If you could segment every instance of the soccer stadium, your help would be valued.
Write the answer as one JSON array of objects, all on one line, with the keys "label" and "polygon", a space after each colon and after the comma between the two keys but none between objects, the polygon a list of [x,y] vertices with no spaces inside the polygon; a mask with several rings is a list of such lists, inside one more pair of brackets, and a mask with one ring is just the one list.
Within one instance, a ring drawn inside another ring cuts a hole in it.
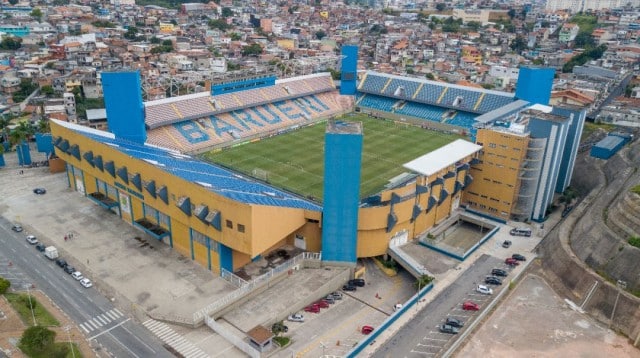
[{"label": "soccer stadium", "polygon": [[286,245],[321,254],[322,262],[355,267],[357,258],[384,255],[400,236],[404,242],[426,234],[462,211],[501,222],[516,220],[543,220],[555,192],[562,192],[569,184],[585,115],[584,109],[548,107],[553,70],[523,67],[515,94],[380,73],[357,71],[357,46],[344,46],[339,87],[328,72],[277,80],[275,76],[248,77],[211,86],[211,91],[143,103],[140,91],[140,74],[135,71],[102,73],[109,132],[103,132],[52,119],[52,136],[56,154],[65,161],[70,187],[215,273],[235,272],[245,265]]}]

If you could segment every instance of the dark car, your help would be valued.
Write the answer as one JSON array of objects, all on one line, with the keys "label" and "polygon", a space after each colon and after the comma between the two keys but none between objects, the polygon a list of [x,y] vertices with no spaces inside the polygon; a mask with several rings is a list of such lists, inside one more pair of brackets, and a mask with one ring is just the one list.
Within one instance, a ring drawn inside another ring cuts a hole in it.
[{"label": "dark car", "polygon": [[487,276],[484,281],[486,284],[501,285],[502,283],[502,279],[501,281],[498,277],[492,276]]},{"label": "dark car", "polygon": [[444,333],[453,334],[457,334],[459,331],[459,329],[450,325],[444,324],[439,327],[440,332]]},{"label": "dark car", "polygon": [[64,259],[60,258],[56,260],[56,263],[59,267],[63,268],[67,266],[68,265],[66,261]]},{"label": "dark car", "polygon": [[343,292],[344,291],[356,291],[357,289],[357,287],[353,285],[349,284],[347,284],[342,287]]},{"label": "dark car", "polygon": [[492,268],[491,275],[495,276],[504,277],[506,277],[508,274],[506,270],[494,268],[493,270]]},{"label": "dark car", "polygon": [[526,261],[526,257],[517,253],[512,255],[512,258],[519,261]]},{"label": "dark car", "polygon": [[512,244],[513,243],[509,240],[505,240],[502,244],[502,247],[505,248],[509,248]]},{"label": "dark car", "polygon": [[37,243],[35,247],[38,251],[43,252],[45,251],[46,246],[44,244],[40,243]]},{"label": "dark car", "polygon": [[460,320],[451,317],[447,317],[445,324],[454,327],[459,328],[463,327],[464,324],[465,323]]},{"label": "dark car", "polygon": [[288,332],[288,326],[287,326],[280,322],[277,322],[272,325],[271,331],[275,334]]},{"label": "dark car", "polygon": [[65,266],[64,267],[64,271],[69,274],[71,274],[77,270],[72,266],[68,264]]},{"label": "dark car", "polygon": [[35,194],[42,195],[46,194],[46,189],[42,188],[37,188],[33,189],[33,191]]},{"label": "dark car", "polygon": [[22,232],[23,230],[22,226],[21,225],[16,223],[12,225],[12,230],[16,232]]},{"label": "dark car", "polygon": [[365,285],[365,280],[360,278],[356,279],[349,280],[348,284],[359,287],[364,287]]}]

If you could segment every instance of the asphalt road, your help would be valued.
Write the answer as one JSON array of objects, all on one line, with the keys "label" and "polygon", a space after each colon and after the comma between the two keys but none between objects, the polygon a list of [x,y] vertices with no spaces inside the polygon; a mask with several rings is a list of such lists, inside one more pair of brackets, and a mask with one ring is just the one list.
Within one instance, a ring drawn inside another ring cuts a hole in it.
[{"label": "asphalt road", "polygon": [[105,352],[114,357],[173,357],[151,333],[145,328],[132,321],[114,306],[94,288],[85,289],[74,279],[32,246],[27,243],[25,239],[26,233],[16,233],[11,230],[11,223],[0,216],[0,261],[6,265],[9,260],[12,266],[2,268],[8,275],[13,287],[19,290],[24,289],[32,284],[38,289],[42,291],[78,325],[96,350],[103,353]]},{"label": "asphalt road", "polygon": [[[467,327],[471,320],[477,316],[479,312],[464,311],[460,308],[463,301],[470,300],[479,304],[482,309],[492,297],[478,294],[474,291],[477,285],[483,282],[485,276],[489,274],[492,268],[504,268],[503,260],[487,255],[483,255],[454,282],[437,296],[434,300],[423,308],[418,315],[399,330],[394,337],[384,344],[372,357],[378,358],[413,357],[433,357],[442,351],[445,346],[449,346],[457,336],[438,332],[438,326],[443,323],[448,315],[462,320]],[[493,287],[495,291],[500,287]]]}]

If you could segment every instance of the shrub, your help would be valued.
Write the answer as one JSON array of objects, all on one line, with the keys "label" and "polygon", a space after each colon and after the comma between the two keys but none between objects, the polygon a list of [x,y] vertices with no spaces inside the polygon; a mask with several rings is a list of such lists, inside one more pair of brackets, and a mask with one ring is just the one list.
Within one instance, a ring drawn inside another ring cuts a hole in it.
[{"label": "shrub", "polygon": [[7,280],[1,277],[0,278],[0,294],[4,294],[9,289],[11,285],[10,281]]},{"label": "shrub", "polygon": [[48,351],[52,348],[56,334],[55,332],[44,327],[40,326],[32,326],[24,331],[19,343],[19,348],[28,355],[33,355],[33,353]]},{"label": "shrub", "polygon": [[29,309],[35,309],[37,304],[36,298],[30,295],[28,295],[22,297],[24,305]]},{"label": "shrub", "polygon": [[640,248],[640,237],[636,236],[633,236],[628,239],[628,243],[633,246]]},{"label": "shrub", "polygon": [[284,347],[289,344],[290,340],[290,338],[281,336],[279,337],[274,337],[273,340],[274,341],[281,347]]}]

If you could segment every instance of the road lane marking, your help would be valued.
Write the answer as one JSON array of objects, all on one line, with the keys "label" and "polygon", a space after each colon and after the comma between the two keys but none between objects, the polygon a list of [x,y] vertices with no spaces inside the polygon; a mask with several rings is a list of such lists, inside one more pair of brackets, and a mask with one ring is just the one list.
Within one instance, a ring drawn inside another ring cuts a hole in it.
[{"label": "road lane marking", "polygon": [[136,335],[135,335],[125,327],[123,325],[122,328],[123,329],[131,335],[131,336],[137,340],[149,350],[154,354],[156,354],[156,351],[154,350],[147,344],[143,341]]},{"label": "road lane marking", "polygon": [[[128,319],[116,325],[95,335],[89,338],[88,339],[88,340],[92,340],[104,334],[109,332],[114,329],[120,326],[130,320],[131,319]],[[115,340],[115,337],[114,338]]]},{"label": "road lane marking", "polygon": [[81,323],[79,326],[80,326],[87,334],[91,331],[89,330]]}]

